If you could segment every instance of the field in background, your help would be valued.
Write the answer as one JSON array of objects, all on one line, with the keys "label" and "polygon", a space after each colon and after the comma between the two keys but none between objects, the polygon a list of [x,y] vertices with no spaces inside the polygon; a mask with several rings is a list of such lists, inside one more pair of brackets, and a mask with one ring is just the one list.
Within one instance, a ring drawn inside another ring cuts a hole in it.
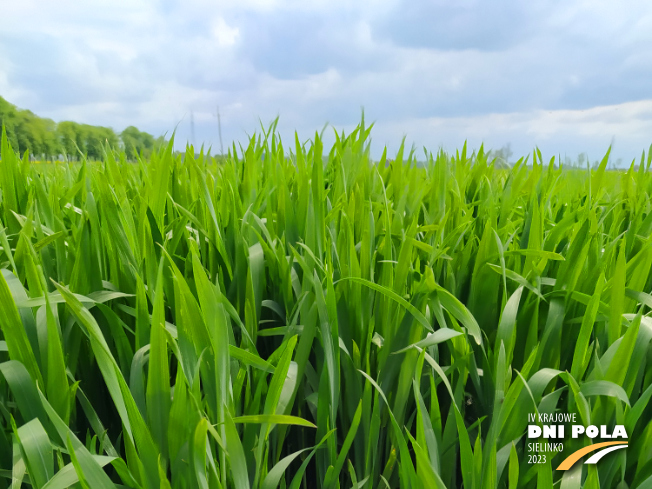
[{"label": "field in background", "polygon": [[[652,271],[651,154],[627,171],[606,172],[607,157],[594,170],[560,169],[539,154],[508,169],[495,167],[484,153],[431,154],[426,167],[416,167],[414,155],[399,151],[390,165],[369,161],[369,128],[363,124],[325,151],[318,137],[308,145],[281,143],[273,129],[252,138],[247,148],[218,165],[201,156],[174,156],[171,142],[148,160],[128,165],[110,150],[102,163],[33,165],[14,154],[3,133],[0,151],[0,268],[0,424],[0,487],[65,488],[340,488],[650,487],[652,480],[652,351]],[[593,465],[576,464],[574,471],[555,471],[565,456],[591,441],[565,440],[563,453],[547,452],[545,463],[531,465],[526,445],[528,413],[575,412],[582,424],[626,426],[630,445]]]}]

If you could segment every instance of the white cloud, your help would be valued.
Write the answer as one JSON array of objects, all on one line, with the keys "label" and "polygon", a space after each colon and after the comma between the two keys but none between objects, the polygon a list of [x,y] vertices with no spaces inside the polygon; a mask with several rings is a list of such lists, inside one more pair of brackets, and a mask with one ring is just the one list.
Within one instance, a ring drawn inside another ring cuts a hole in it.
[{"label": "white cloud", "polygon": [[239,29],[236,27],[230,27],[221,16],[220,16],[214,24],[212,32],[214,37],[216,38],[220,46],[231,46],[236,43],[239,36]]},{"label": "white cloud", "polygon": [[483,143],[488,147],[498,148],[510,142],[515,155],[521,156],[530,152],[537,145],[547,157],[566,155],[573,158],[586,151],[592,159],[600,158],[613,141],[616,155],[627,163],[639,156],[641,151],[647,149],[652,140],[652,99],[614,105],[594,107],[586,110],[540,110],[523,112],[495,113],[466,117],[449,117],[409,118],[393,122],[380,122],[376,125],[375,138],[378,147],[387,144],[395,150],[396,146],[394,134],[400,131],[407,136],[407,141],[420,147],[424,145],[433,152],[440,146],[450,151],[460,147],[467,139],[471,147],[477,148]]},{"label": "white cloud", "polygon": [[627,7],[607,1],[535,1],[531,2],[466,0],[453,4],[447,1],[365,0],[361,1],[237,0],[139,1],[39,2],[28,0],[0,6],[3,28],[0,34],[0,95],[18,105],[56,120],[73,119],[88,123],[111,125],[118,131],[131,124],[152,132],[171,131],[179,122],[178,141],[189,136],[189,114],[193,111],[197,138],[216,143],[216,109],[220,106],[225,140],[238,139],[280,114],[280,127],[290,134],[295,129],[307,136],[327,122],[343,127],[353,127],[363,105],[368,116],[378,121],[375,139],[394,148],[405,132],[417,142],[434,148],[444,142],[450,149],[467,139],[499,146],[507,142],[525,152],[537,143],[555,152],[602,151],[616,135],[616,154],[637,153],[651,141],[648,100],[652,100],[652,49],[652,5],[645,1],[627,2]]}]

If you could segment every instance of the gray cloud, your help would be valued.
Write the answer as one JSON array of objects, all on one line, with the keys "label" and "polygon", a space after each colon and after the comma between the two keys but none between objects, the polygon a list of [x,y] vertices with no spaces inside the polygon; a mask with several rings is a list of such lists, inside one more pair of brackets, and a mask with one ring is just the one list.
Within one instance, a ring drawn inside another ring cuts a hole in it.
[{"label": "gray cloud", "polygon": [[386,53],[371,43],[372,39],[365,39],[365,26],[364,19],[357,15],[349,15],[314,12],[302,12],[292,15],[285,11],[268,14],[251,13],[236,17],[237,24],[242,26],[241,30],[242,40],[238,47],[238,54],[249,60],[260,70],[266,72],[279,79],[290,79],[324,72],[332,68],[349,75],[366,71],[380,71],[386,59]]},{"label": "gray cloud", "polygon": [[[307,138],[327,121],[341,128],[353,127],[359,119],[361,105],[377,124],[376,143],[396,147],[405,132],[416,142],[431,147],[460,144],[466,139],[500,145],[509,141],[526,151],[539,142],[560,152],[603,147],[615,136],[624,155],[628,145],[643,145],[649,121],[627,104],[652,100],[652,50],[652,6],[642,0],[620,4],[603,1],[448,1],[364,0],[360,2],[324,1],[226,0],[217,4],[208,0],[112,2],[105,0],[83,3],[64,0],[54,5],[25,2],[2,8],[3,30],[0,34],[0,96],[44,116],[112,126],[118,131],[131,124],[157,134],[177,128],[179,144],[190,138],[189,121],[192,112],[195,122],[195,139],[217,147],[217,106],[221,112],[225,142],[240,139],[280,114],[280,129],[290,138],[294,129]],[[589,121],[574,116],[584,113],[600,114],[600,131]],[[574,125],[565,124],[565,117],[576,121]]]},{"label": "gray cloud", "polygon": [[409,0],[400,0],[389,14],[377,20],[374,24],[374,35],[381,39],[390,39],[399,46],[445,50],[460,50],[471,49],[485,51],[504,50],[526,39],[532,33],[529,29],[532,25],[538,12],[533,3],[504,0],[485,1],[479,0],[464,0],[460,1],[442,0],[414,2]]}]

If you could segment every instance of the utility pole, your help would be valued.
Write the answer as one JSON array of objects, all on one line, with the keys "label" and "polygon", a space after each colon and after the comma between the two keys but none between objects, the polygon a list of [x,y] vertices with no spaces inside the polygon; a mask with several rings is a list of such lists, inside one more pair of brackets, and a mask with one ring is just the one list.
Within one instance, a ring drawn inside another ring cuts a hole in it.
[{"label": "utility pole", "polygon": [[194,118],[194,114],[192,110],[191,112],[190,128],[191,130],[191,142],[193,146],[193,150],[194,149],[195,141],[195,133]]},{"label": "utility pole", "polygon": [[221,119],[220,115],[219,106],[218,105],[217,109],[218,129],[220,145],[220,151],[222,156],[224,155],[222,138],[221,125]]}]

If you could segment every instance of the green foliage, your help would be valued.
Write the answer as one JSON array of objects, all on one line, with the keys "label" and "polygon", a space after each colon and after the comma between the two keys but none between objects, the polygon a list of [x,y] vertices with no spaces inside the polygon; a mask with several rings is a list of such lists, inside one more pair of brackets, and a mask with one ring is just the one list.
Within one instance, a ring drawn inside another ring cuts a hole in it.
[{"label": "green foliage", "polygon": [[151,156],[152,152],[158,150],[167,143],[162,136],[156,139],[151,135],[145,132],[139,131],[135,126],[128,126],[120,135],[121,141],[122,141],[127,158],[134,161],[137,157],[142,156],[147,159]]},{"label": "green foliage", "polygon": [[[103,156],[103,161],[33,166],[12,151],[17,141],[2,135],[0,168],[0,331],[0,488],[16,487],[241,488],[422,488],[649,487],[652,480],[652,318],[652,181],[649,155],[627,171],[563,169],[543,162],[537,150],[529,167],[522,158],[510,168],[483,153],[428,154],[425,167],[401,148],[393,162],[370,160],[369,129],[363,122],[350,135],[340,134],[325,157],[319,135],[307,146],[297,140],[289,152],[272,127],[217,161],[188,148],[183,158],[173,153],[173,141],[159,146],[132,127],[122,134],[127,154],[99,151],[83,126],[61,122],[57,130],[86,154]],[[585,440],[566,440],[564,453],[548,453],[544,464],[529,464],[526,429],[529,413],[575,412],[584,424],[625,424],[631,443],[596,466],[578,465],[566,474],[555,470],[566,455],[582,447]]]},{"label": "green foliage", "polygon": [[134,161],[139,154],[149,157],[154,149],[165,143],[162,137],[156,139],[148,133],[140,131],[131,125],[118,137],[111,128],[77,123],[70,121],[63,121],[56,124],[52,120],[39,117],[27,110],[20,110],[0,97],[0,124],[6,128],[9,141],[14,149],[22,153],[26,151],[35,158],[48,160],[55,159],[62,155],[67,159],[77,161],[82,155],[95,162],[104,159],[104,150],[105,146],[116,149],[121,145],[124,147],[128,158]]},{"label": "green foliage", "polygon": [[31,154],[52,156],[58,152],[59,146],[55,129],[55,124],[52,120],[39,117],[27,110],[19,110],[0,96],[0,124],[5,126],[10,136],[10,140],[12,145],[15,149],[24,151],[29,149]]},{"label": "green foliage", "polygon": [[69,159],[77,159],[81,153],[91,160],[97,161],[103,159],[104,146],[108,145],[113,148],[117,148],[119,142],[118,137],[111,128],[81,124],[69,121],[64,121],[57,124],[56,131],[57,137],[64,154]]}]

